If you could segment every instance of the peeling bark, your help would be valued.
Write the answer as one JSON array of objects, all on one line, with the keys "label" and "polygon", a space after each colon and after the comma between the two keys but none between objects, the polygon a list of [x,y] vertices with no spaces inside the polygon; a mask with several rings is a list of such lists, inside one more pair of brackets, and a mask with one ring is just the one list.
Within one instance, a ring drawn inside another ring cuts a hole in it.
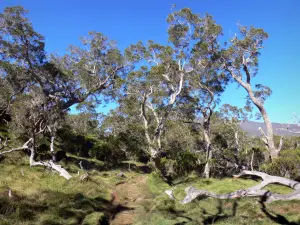
[{"label": "peeling bark", "polygon": [[[230,199],[246,197],[261,197],[266,198],[266,202],[269,202],[281,200],[291,200],[296,199],[300,200],[300,183],[296,181],[285,178],[284,177],[272,176],[262,172],[254,171],[246,171],[246,170],[235,176],[237,178],[242,176],[249,175],[259,177],[262,179],[261,183],[255,186],[245,189],[241,189],[231,193],[225,194],[218,194],[204,190],[198,190],[195,188],[190,186],[185,189],[186,197],[181,201],[182,205],[190,202],[201,196],[206,197],[210,197],[220,199]],[[288,194],[281,194],[273,193],[269,191],[262,189],[270,184],[278,184],[292,188],[294,191]]]}]

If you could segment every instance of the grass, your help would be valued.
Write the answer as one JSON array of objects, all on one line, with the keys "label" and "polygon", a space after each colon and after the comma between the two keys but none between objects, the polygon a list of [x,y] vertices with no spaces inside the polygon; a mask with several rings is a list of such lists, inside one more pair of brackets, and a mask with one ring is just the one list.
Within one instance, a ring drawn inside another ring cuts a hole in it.
[{"label": "grass", "polygon": [[[236,190],[253,186],[257,184],[257,181],[242,179],[233,179],[229,178],[223,179],[200,179],[192,175],[189,180],[185,183],[177,185],[174,190],[174,194],[177,200],[170,200],[163,192],[167,189],[171,189],[156,174],[152,174],[149,178],[149,189],[153,194],[153,200],[150,204],[149,202],[140,209],[140,213],[136,224],[162,225],[185,224],[235,224],[279,224],[269,217],[261,210],[261,206],[257,199],[253,198],[248,198],[233,200],[218,200],[210,198],[200,199],[185,205],[180,204],[179,201],[183,199],[185,195],[184,189],[188,186],[193,186],[197,188],[219,193],[228,193]],[[277,218],[277,214],[284,217],[288,222],[300,223],[300,201],[281,201],[267,204],[267,209],[270,214]],[[277,185],[269,185],[268,190],[278,193],[289,193],[292,189]]]},{"label": "grass", "polygon": [[[99,224],[104,224],[105,218],[103,215],[109,213],[111,194],[111,190],[123,179],[115,175],[120,171],[116,170],[103,172],[94,171],[89,174],[90,179],[86,182],[80,181],[79,177],[84,173],[80,170],[80,174],[72,174],[73,178],[68,181],[61,177],[56,173],[36,167],[31,168],[27,165],[14,165],[1,163],[0,166],[1,175],[0,180],[0,224],[56,224],[80,224],[84,222],[84,224],[97,224],[89,221],[96,221],[99,217]],[[8,189],[12,190],[13,197],[9,199],[8,194]]]},{"label": "grass", "polygon": [[[26,225],[39,224],[43,225],[76,224],[107,224],[110,216],[111,201],[111,195],[118,183],[143,180],[143,185],[139,184],[135,185],[144,198],[139,204],[135,214],[135,224],[163,225],[186,224],[191,225],[198,224],[277,224],[272,218],[262,211],[260,203],[254,198],[248,198],[233,200],[219,200],[208,198],[200,199],[185,205],[179,203],[185,196],[184,189],[188,186],[193,186],[197,188],[219,193],[226,193],[256,185],[257,181],[242,179],[202,179],[192,174],[186,181],[177,185],[174,190],[176,201],[170,200],[164,191],[172,188],[163,181],[157,173],[145,174],[134,172],[125,171],[125,178],[117,176],[120,170],[101,171],[93,170],[89,172],[90,179],[85,182],[80,181],[80,176],[85,172],[80,170],[76,164],[70,163],[66,165],[71,169],[73,178],[68,181],[61,177],[57,173],[37,167],[30,168],[24,159],[19,165],[11,164],[10,161],[0,163],[0,224],[22,224]],[[281,201],[267,204],[267,210],[274,218],[278,214],[290,222],[300,223],[300,201]],[[272,192],[283,193],[289,193],[291,189],[276,185],[271,185],[266,188]],[[126,191],[122,192],[121,188],[120,199],[126,199]],[[8,189],[12,190],[13,198],[8,198]]]}]

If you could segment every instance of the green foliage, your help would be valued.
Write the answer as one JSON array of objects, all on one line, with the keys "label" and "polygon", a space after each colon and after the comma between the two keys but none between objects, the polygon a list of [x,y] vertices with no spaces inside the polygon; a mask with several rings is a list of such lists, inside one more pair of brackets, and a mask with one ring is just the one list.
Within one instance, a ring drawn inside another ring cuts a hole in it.
[{"label": "green foliage", "polygon": [[89,137],[88,140],[93,143],[93,144],[90,150],[90,156],[95,158],[99,160],[107,162],[110,166],[115,166],[119,164],[122,161],[126,159],[125,153],[121,150],[119,145],[120,141],[112,136],[108,136],[110,137],[102,137],[102,141],[101,139],[97,139],[93,137]]},{"label": "green foliage", "polygon": [[172,177],[172,179],[176,179],[175,178],[184,176],[197,169],[199,156],[197,154],[187,151],[178,151],[174,152],[170,152],[170,157],[172,158],[168,158],[164,157],[160,159],[160,164],[161,170],[166,171],[166,175]]},{"label": "green foliage", "polygon": [[280,154],[278,158],[274,159],[271,163],[264,165],[260,168],[270,174],[279,176],[283,176],[298,180],[300,179],[300,149],[295,149],[293,150],[283,150]]},{"label": "green foliage", "polygon": [[59,148],[65,151],[76,155],[81,157],[90,158],[94,158],[98,160],[106,162],[106,166],[117,166],[121,161],[125,160],[125,155],[120,146],[120,142],[118,138],[113,136],[99,136],[99,137],[90,134],[85,136],[81,135],[77,135],[71,131],[66,128],[65,129],[61,129],[58,133],[59,138],[62,140],[60,144]]}]

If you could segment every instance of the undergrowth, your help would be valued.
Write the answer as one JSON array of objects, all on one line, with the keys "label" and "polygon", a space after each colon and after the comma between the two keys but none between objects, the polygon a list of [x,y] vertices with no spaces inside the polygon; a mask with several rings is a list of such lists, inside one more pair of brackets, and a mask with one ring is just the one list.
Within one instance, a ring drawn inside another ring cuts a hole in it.
[{"label": "undergrowth", "polygon": [[[249,198],[230,200],[219,200],[208,198],[199,199],[185,205],[179,204],[185,195],[184,189],[189,186],[218,193],[226,193],[256,185],[260,181],[227,178],[223,179],[203,179],[192,174],[173,187],[165,183],[158,173],[144,174],[135,172],[125,171],[125,177],[116,176],[121,170],[100,171],[94,170],[89,171],[89,181],[81,181],[80,177],[85,171],[80,170],[76,164],[68,164],[69,169],[71,169],[73,178],[68,181],[51,171],[43,168],[35,167],[29,167],[25,160],[18,165],[5,162],[0,163],[0,223],[9,225],[16,224],[32,225],[37,224],[48,225],[71,224],[108,224],[111,215],[111,195],[116,185],[122,182],[128,182],[146,177],[146,181],[143,186],[136,186],[142,189],[143,199],[136,208],[135,221],[137,225],[147,224],[151,225],[200,224],[278,224],[262,210],[262,206],[256,198]],[[268,212],[274,217],[283,218],[295,224],[300,223],[300,201],[280,201],[265,205]],[[284,194],[289,193],[291,189],[276,185],[271,185],[266,188],[271,191]],[[174,188],[175,201],[169,198],[163,191]],[[7,196],[10,189],[13,197]]]}]

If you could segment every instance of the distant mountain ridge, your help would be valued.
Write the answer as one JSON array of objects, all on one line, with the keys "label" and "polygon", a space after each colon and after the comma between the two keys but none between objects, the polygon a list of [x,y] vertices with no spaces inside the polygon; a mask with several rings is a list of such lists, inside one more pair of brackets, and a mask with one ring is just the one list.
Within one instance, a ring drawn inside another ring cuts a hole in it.
[{"label": "distant mountain ridge", "polygon": [[[276,123],[272,123],[273,127],[273,131],[275,135],[282,136],[300,136],[300,134],[294,134],[288,131],[287,128],[289,125],[289,129],[292,130],[296,130],[300,132],[300,128],[298,125],[294,124],[286,124]],[[260,126],[264,131],[266,131],[266,127],[264,123],[260,122],[248,121],[244,121],[246,122],[242,122],[241,127],[242,129],[251,135],[256,136],[261,136],[259,129]]]}]

